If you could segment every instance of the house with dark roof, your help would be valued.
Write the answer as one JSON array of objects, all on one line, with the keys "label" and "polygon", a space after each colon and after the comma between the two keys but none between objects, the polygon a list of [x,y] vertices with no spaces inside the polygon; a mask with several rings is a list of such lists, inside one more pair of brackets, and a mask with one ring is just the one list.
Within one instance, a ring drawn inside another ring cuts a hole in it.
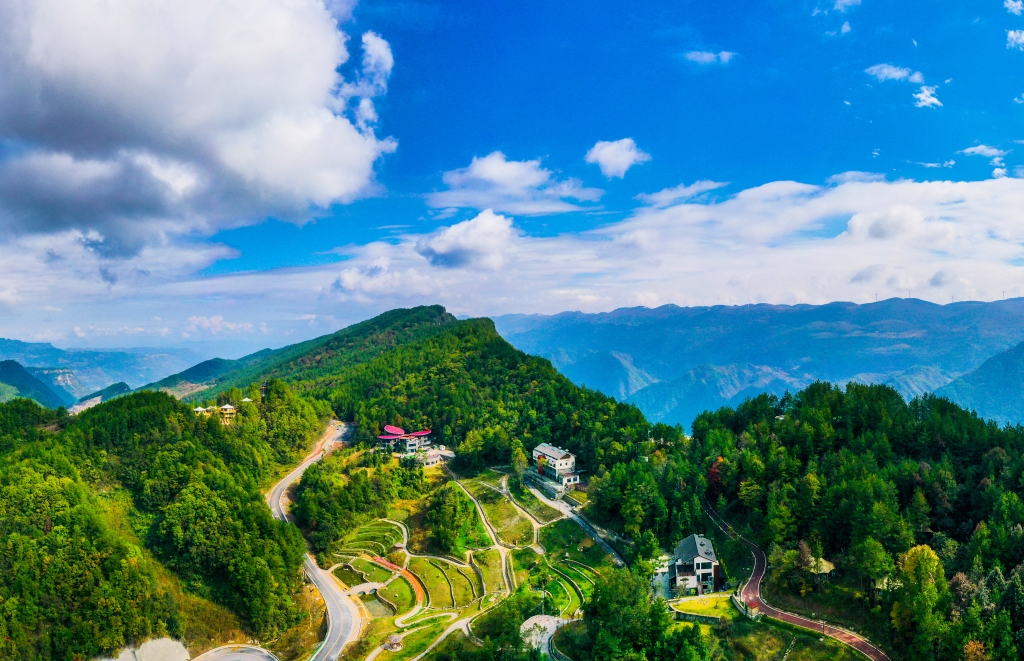
[{"label": "house with dark roof", "polygon": [[676,548],[669,569],[670,588],[674,591],[695,591],[699,594],[722,589],[725,583],[725,578],[711,541],[699,534],[693,534],[683,539]]}]

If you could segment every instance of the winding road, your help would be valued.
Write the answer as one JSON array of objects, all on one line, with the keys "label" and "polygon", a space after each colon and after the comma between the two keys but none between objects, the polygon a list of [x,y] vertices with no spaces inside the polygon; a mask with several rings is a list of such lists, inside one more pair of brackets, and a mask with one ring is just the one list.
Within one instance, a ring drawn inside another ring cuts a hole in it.
[{"label": "winding road", "polygon": [[[307,552],[303,567],[304,571],[321,594],[326,604],[329,627],[325,640],[309,661],[332,661],[338,658],[345,645],[358,639],[361,627],[361,616],[359,608],[330,572],[319,568],[313,555]],[[348,429],[343,423],[330,427],[313,450],[302,463],[271,489],[267,496],[267,502],[275,518],[284,521],[291,521],[285,506],[284,496],[291,485],[298,480],[309,466],[321,459],[332,444],[342,439]]]},{"label": "winding road", "polygon": [[824,634],[853,648],[873,661],[890,661],[887,655],[865,638],[849,630],[831,625],[819,620],[814,620],[774,608],[765,601],[761,594],[761,585],[767,569],[767,560],[763,551],[755,544],[742,536],[720,517],[708,503],[702,500],[702,505],[706,513],[725,534],[740,541],[750,549],[754,558],[754,567],[750,577],[741,589],[740,598],[746,603],[755,603],[760,611],[769,617],[803,628]]}]

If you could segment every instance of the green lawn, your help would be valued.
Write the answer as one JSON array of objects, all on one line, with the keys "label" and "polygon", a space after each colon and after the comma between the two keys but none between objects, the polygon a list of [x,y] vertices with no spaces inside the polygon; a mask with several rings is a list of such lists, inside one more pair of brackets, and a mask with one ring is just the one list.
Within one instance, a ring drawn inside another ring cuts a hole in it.
[{"label": "green lawn", "polygon": [[726,618],[732,620],[738,617],[742,614],[736,609],[728,595],[709,595],[700,597],[688,598],[672,604],[673,608],[681,612],[702,615]]},{"label": "green lawn", "polygon": [[532,549],[517,549],[510,552],[513,571],[517,585],[523,585],[528,583],[532,573],[544,564],[544,557],[537,555]]},{"label": "green lawn", "polygon": [[407,612],[415,606],[415,594],[413,589],[406,578],[399,576],[394,579],[384,588],[379,590],[379,594],[385,599],[396,606],[398,614],[402,614]]},{"label": "green lawn", "polygon": [[494,549],[478,551],[473,552],[473,559],[476,565],[480,568],[483,578],[486,592],[495,592],[505,589],[505,582],[503,577],[502,564],[500,553]]},{"label": "green lawn", "polygon": [[562,514],[558,511],[540,501],[532,492],[520,485],[516,485],[513,480],[510,480],[508,489],[519,505],[528,511],[540,521],[546,524],[561,518]]},{"label": "green lawn", "polygon": [[564,561],[556,563],[555,568],[571,578],[581,590],[585,598],[589,598],[593,592],[594,585],[592,581],[587,579],[590,578],[571,564]]},{"label": "green lawn", "polygon": [[471,581],[466,576],[459,572],[456,566],[442,563],[446,574],[453,587],[455,595],[457,607],[464,607],[473,601],[476,597]]},{"label": "green lawn", "polygon": [[[568,518],[542,528],[540,532],[540,542],[547,552],[551,562],[555,563],[567,560],[584,565],[596,574],[600,574],[615,566],[613,561],[595,541],[585,534],[578,524]],[[576,568],[579,572],[588,570],[577,565]]]},{"label": "green lawn", "polygon": [[349,566],[342,566],[334,570],[334,575],[342,581],[347,587],[353,587],[366,582],[364,576],[350,568]]},{"label": "green lawn", "polygon": [[409,570],[419,577],[425,586],[429,595],[430,605],[435,608],[442,609],[453,607],[449,583],[443,572],[423,558],[413,558],[410,563]]},{"label": "green lawn", "polygon": [[501,540],[512,545],[527,545],[533,542],[533,527],[531,522],[517,510],[515,506],[502,494],[474,480],[468,480],[464,484],[480,502],[485,514]]},{"label": "green lawn", "polygon": [[471,567],[465,568],[461,567],[457,567],[456,570],[460,574],[471,584],[474,599],[484,595],[484,591],[478,573]]},{"label": "green lawn", "polygon": [[385,661],[403,661],[414,658],[422,653],[437,637],[441,635],[451,622],[448,618],[442,618],[407,636],[403,640],[403,648],[396,652],[385,651],[375,658]]},{"label": "green lawn", "polygon": [[387,581],[392,575],[391,571],[375,564],[362,559],[355,559],[350,563],[356,570],[362,572],[367,578],[367,582],[378,582],[382,583]]}]

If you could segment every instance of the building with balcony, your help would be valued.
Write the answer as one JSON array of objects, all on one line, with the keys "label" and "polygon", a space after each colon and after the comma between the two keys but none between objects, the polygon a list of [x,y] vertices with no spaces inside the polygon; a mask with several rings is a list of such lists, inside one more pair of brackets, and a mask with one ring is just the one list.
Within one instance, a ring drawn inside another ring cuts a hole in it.
[{"label": "building with balcony", "polygon": [[683,539],[676,548],[669,569],[670,588],[674,591],[694,591],[698,594],[723,589],[725,581],[723,573],[711,541],[699,534],[693,534]]},{"label": "building with balcony", "polygon": [[556,482],[565,490],[573,489],[579,482],[579,476],[575,469],[575,456],[567,451],[543,442],[535,448],[532,453],[537,473],[546,479]]}]

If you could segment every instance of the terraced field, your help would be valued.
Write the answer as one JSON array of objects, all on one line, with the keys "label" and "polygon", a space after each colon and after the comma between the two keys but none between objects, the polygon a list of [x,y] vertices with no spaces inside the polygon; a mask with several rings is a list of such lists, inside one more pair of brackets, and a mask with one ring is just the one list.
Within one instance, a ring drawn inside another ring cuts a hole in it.
[{"label": "terraced field", "polygon": [[342,545],[341,553],[347,553],[353,555],[364,553],[376,556],[386,556],[394,545],[402,541],[403,537],[401,532],[395,525],[378,521],[359,527],[344,538]]},{"label": "terraced field", "polygon": [[423,582],[427,590],[431,607],[439,609],[449,609],[454,607],[451,596],[452,591],[451,585],[445,573],[426,559],[417,557],[410,560],[409,570],[418,576]]},{"label": "terraced field", "polygon": [[489,550],[475,551],[473,554],[473,559],[476,565],[480,568],[483,578],[485,591],[489,593],[500,591],[505,589],[505,582],[503,576],[501,557],[497,550],[491,549]]},{"label": "terraced field", "polygon": [[540,534],[540,542],[547,552],[547,556],[552,563],[558,563],[568,561],[579,571],[601,574],[614,568],[613,561],[596,542],[584,533],[582,529],[573,521],[566,519],[554,523],[541,529]]},{"label": "terraced field", "polygon": [[533,540],[533,525],[505,496],[477,480],[466,480],[463,484],[480,502],[486,516],[502,541],[508,544],[518,546],[531,544]]},{"label": "terraced field", "polygon": [[397,608],[397,614],[403,614],[411,610],[415,605],[415,593],[410,583],[404,577],[398,576],[382,589],[378,591],[379,595],[392,604]]},{"label": "terraced field", "polygon": [[350,565],[356,570],[362,573],[366,578],[367,582],[378,582],[383,583],[389,580],[392,576],[392,572],[371,562],[358,558],[351,561]]},{"label": "terraced field", "polygon": [[508,485],[509,491],[518,504],[529,512],[543,524],[546,524],[557,520],[563,517],[562,513],[547,505],[542,502],[531,492],[520,485],[515,485],[511,479]]}]

